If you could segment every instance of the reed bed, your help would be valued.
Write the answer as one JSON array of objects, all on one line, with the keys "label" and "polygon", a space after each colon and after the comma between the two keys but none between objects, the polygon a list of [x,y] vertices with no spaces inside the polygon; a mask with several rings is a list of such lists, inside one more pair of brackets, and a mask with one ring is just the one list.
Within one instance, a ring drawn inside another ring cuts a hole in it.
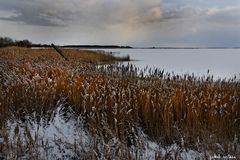
[{"label": "reed bed", "polygon": [[[66,49],[62,52],[71,60],[67,61],[62,60],[52,49],[38,49],[36,50],[17,48],[0,49],[0,128],[4,143],[0,144],[0,152],[7,148],[15,148],[14,156],[21,152],[15,149],[21,149],[20,143],[21,137],[15,135],[16,143],[9,145],[8,134],[4,132],[8,120],[14,118],[24,122],[25,117],[31,117],[38,122],[42,119],[48,120],[56,108],[56,104],[60,101],[67,106],[71,108],[73,116],[82,118],[84,122],[84,126],[88,129],[93,138],[92,142],[96,152],[91,154],[91,158],[99,158],[100,151],[98,145],[100,140],[107,144],[115,137],[122,145],[128,147],[119,147],[123,152],[115,153],[119,158],[138,159],[135,157],[131,157],[127,148],[133,146],[141,147],[141,140],[139,135],[142,131],[150,139],[162,145],[169,145],[175,143],[186,149],[194,149],[203,153],[229,154],[239,156],[240,154],[239,144],[240,132],[240,84],[238,79],[234,78],[221,80],[213,80],[212,76],[197,77],[189,74],[181,75],[176,75],[173,73],[165,73],[164,70],[146,68],[141,70],[131,65],[112,64],[108,65],[99,65],[83,62],[93,62],[106,61],[101,54],[90,51],[78,51]],[[32,136],[26,127],[24,133],[28,143],[28,147],[37,150],[32,141]],[[111,158],[110,153],[105,153],[104,157]],[[15,134],[18,135],[18,130],[16,126]]]},{"label": "reed bed", "polygon": [[[34,62],[45,61],[49,59],[51,61],[57,60],[58,62],[61,57],[53,48],[35,49],[24,48],[14,47],[9,47],[5,48],[2,48],[1,51],[2,55],[0,56],[6,56],[7,59],[15,62],[15,60],[22,61],[30,59],[33,60],[34,58]],[[81,50],[75,49],[66,49],[62,48],[60,49],[67,58],[71,61],[75,61],[79,60],[82,62],[101,63],[106,62],[124,61],[130,61],[130,60],[129,56],[117,57],[113,55],[110,53],[102,51]]]}]

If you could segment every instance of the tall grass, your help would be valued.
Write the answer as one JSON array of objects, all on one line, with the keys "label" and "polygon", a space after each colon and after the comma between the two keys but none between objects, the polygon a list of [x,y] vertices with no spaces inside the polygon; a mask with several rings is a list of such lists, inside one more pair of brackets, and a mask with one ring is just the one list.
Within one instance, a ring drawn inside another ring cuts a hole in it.
[{"label": "tall grass", "polygon": [[[84,118],[86,125],[91,132],[97,143],[98,137],[103,137],[107,143],[113,137],[117,137],[120,141],[128,146],[141,146],[138,134],[141,130],[153,140],[166,145],[174,143],[180,144],[184,139],[184,146],[190,148],[194,148],[200,151],[209,150],[216,151],[214,144],[219,143],[227,154],[240,154],[236,147],[239,145],[240,131],[240,85],[239,80],[235,79],[221,80],[214,80],[211,76],[201,77],[197,77],[188,74],[184,75],[177,75],[166,73],[162,70],[154,70],[150,69],[140,70],[131,65],[126,66],[118,65],[97,65],[82,62],[90,61],[93,62],[102,60],[105,61],[101,54],[99,55],[91,51],[86,51],[80,54],[74,53],[80,51],[64,50],[65,55],[70,58],[70,61],[61,60],[56,53],[50,49],[38,50],[11,48],[11,49],[0,49],[0,61],[5,63],[0,69],[1,78],[0,79],[0,125],[3,129],[6,121],[14,115],[14,117],[20,119],[27,115],[34,116],[38,121],[54,111],[59,100],[64,99],[64,103],[70,106],[76,116],[80,116]],[[30,136],[26,128],[25,135]]]}]

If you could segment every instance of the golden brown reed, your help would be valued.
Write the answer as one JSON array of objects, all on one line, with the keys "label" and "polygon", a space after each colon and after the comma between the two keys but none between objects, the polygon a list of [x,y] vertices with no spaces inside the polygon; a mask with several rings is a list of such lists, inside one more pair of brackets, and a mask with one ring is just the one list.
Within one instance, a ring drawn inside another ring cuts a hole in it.
[{"label": "golden brown reed", "polygon": [[[103,136],[106,141],[112,137],[117,137],[123,142],[129,145],[138,145],[138,140],[136,134],[140,128],[152,139],[165,143],[171,143],[175,142],[180,143],[180,139],[183,138],[189,146],[194,145],[197,143],[204,144],[214,137],[216,142],[223,140],[232,142],[236,135],[239,139],[240,131],[240,85],[238,79],[220,80],[213,80],[211,76],[198,78],[191,75],[172,75],[159,70],[152,71],[147,69],[150,74],[142,77],[144,71],[140,71],[132,66],[110,65],[99,66],[92,64],[82,63],[87,61],[96,62],[104,60],[103,55],[90,51],[79,51],[68,49],[63,50],[64,53],[71,61],[65,61],[51,49],[34,49],[8,48],[0,50],[0,59],[5,63],[0,69],[1,78],[0,91],[0,115],[1,121],[0,125],[3,126],[7,118],[13,114],[17,117],[22,117],[28,114],[35,112],[42,116],[56,109],[56,103],[61,99],[73,109],[76,115],[84,116],[88,127],[94,135]],[[211,150],[211,145],[208,146]]]},{"label": "golden brown reed", "polygon": [[[33,59],[36,61],[42,61],[48,59],[53,60],[57,60],[61,59],[61,56],[52,48],[32,49],[26,48],[12,47],[8,47],[6,48],[2,48],[1,51],[1,56],[2,56],[8,59],[15,60],[22,60]],[[82,50],[74,49],[67,49],[61,48],[63,49],[60,49],[63,53],[68,59],[76,61],[76,60],[80,60],[83,62],[90,62],[94,63],[101,62],[105,62],[124,61],[128,61],[130,60],[128,56],[124,57],[116,57],[109,53],[101,51]]]}]

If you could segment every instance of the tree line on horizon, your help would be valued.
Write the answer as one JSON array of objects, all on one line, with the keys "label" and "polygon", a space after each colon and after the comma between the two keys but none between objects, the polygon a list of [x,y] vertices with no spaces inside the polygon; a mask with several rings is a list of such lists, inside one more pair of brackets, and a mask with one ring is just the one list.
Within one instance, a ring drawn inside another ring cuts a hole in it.
[{"label": "tree line on horizon", "polygon": [[[34,47],[51,47],[51,45],[49,44],[35,44],[30,41],[26,39],[22,40],[13,40],[12,38],[8,37],[4,37],[0,36],[0,48],[5,47],[14,46],[21,47],[25,47],[29,48]],[[57,47],[70,48],[133,48],[129,46],[107,45],[62,45],[64,46],[59,46]]]},{"label": "tree line on horizon", "polygon": [[20,47],[24,47],[31,48],[32,46],[32,42],[30,42],[30,41],[26,39],[22,40],[13,40],[12,38],[6,37],[0,37],[0,45],[1,49],[3,47],[15,46]]}]

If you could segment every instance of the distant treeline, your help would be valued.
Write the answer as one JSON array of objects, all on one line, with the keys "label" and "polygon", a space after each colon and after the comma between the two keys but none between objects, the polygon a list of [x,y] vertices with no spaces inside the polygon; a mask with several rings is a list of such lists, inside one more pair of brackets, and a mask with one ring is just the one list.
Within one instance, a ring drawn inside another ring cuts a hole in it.
[{"label": "distant treeline", "polygon": [[48,48],[52,46],[48,44],[47,44],[32,44],[32,47],[43,48]]},{"label": "distant treeline", "polygon": [[0,37],[0,47],[16,46],[21,47],[25,47],[29,48],[33,45],[32,44],[29,40],[14,40],[8,37]]},{"label": "distant treeline", "polygon": [[[133,48],[129,46],[125,46],[111,45],[61,45],[63,46],[59,45],[61,46],[56,45],[57,47],[66,48],[99,48],[97,49],[102,48]],[[32,44],[32,47],[45,47],[43,48],[47,47],[51,47],[51,45],[45,44]]]},{"label": "distant treeline", "polygon": [[60,47],[67,48],[133,48],[129,46],[124,46],[112,45],[65,45]]},{"label": "distant treeline", "polygon": [[[30,47],[47,48],[52,46],[49,44],[34,44],[28,40],[24,39],[26,40],[13,40],[12,38],[6,37],[0,37],[0,47],[5,47],[14,46],[32,48]],[[62,46],[58,46],[56,47],[69,48],[133,48],[129,46],[107,45],[64,45]]]}]

